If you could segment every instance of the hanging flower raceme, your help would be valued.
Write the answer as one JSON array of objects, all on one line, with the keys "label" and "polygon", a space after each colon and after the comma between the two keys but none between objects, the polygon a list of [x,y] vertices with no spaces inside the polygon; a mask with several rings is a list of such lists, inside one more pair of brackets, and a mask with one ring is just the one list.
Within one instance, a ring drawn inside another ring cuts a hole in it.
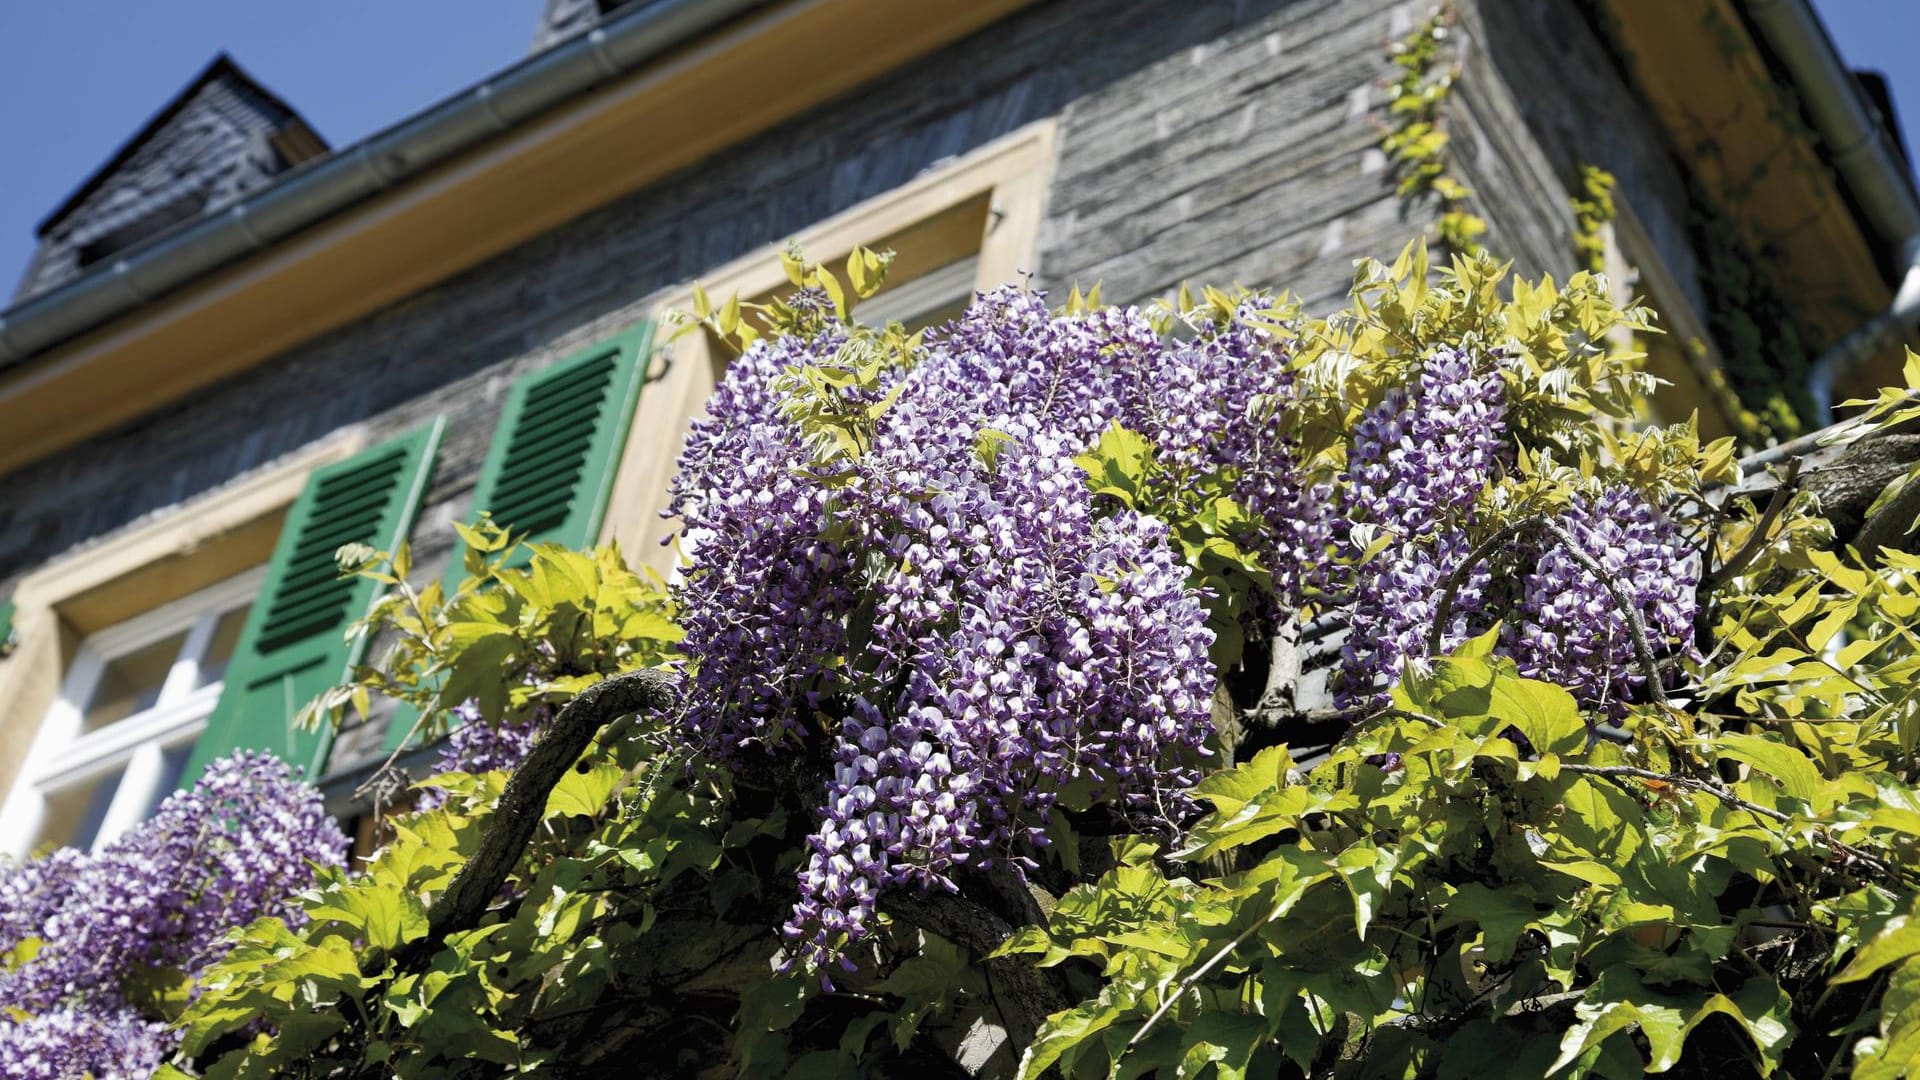
[{"label": "hanging flower raceme", "polygon": [[1692,631],[1699,577],[1698,560],[1689,552],[1673,522],[1633,489],[1615,485],[1596,498],[1578,497],[1559,520],[1565,533],[1599,569],[1604,578],[1570,555],[1564,541],[1554,536],[1541,543],[1541,553],[1522,583],[1517,616],[1503,631],[1503,646],[1517,661],[1522,674],[1566,687],[1579,699],[1620,716],[1628,701],[1642,696],[1646,675],[1635,654],[1633,631],[1607,586],[1620,590],[1656,653],[1679,651],[1693,656]]},{"label": "hanging flower raceme", "polygon": [[[1469,532],[1479,523],[1478,499],[1515,460],[1502,379],[1489,361],[1457,348],[1431,355],[1405,388],[1392,388],[1353,427],[1346,470],[1337,488],[1350,532],[1345,554],[1359,557],[1363,539],[1388,541],[1353,568],[1348,604],[1348,633],[1335,679],[1336,702],[1343,707],[1382,706],[1409,663],[1423,665],[1430,659],[1431,631],[1452,576],[1472,554]],[[1438,638],[1443,653],[1500,622],[1499,651],[1515,659],[1522,674],[1566,686],[1582,704],[1618,715],[1645,690],[1628,622],[1608,589],[1619,589],[1658,655],[1690,654],[1698,565],[1665,515],[1630,487],[1615,483],[1596,495],[1577,493],[1553,520],[1602,571],[1598,574],[1570,554],[1550,529],[1517,530],[1506,548],[1469,566],[1456,584]],[[1516,570],[1517,577],[1500,577],[1497,566]]]},{"label": "hanging flower raceme", "polygon": [[172,1042],[167,1027],[141,1015],[128,1000],[128,980],[158,969],[190,975],[218,957],[220,936],[263,915],[292,916],[291,897],[309,881],[315,866],[339,866],[348,841],[322,807],[319,793],[271,755],[243,753],[214,761],[191,790],[170,796],[150,819],[92,856],[67,849],[0,869],[0,948],[13,962],[0,973],[0,1075],[25,1080],[79,1076],[146,1076]]},{"label": "hanging flower raceme", "polygon": [[[881,894],[895,887],[950,888],[962,867],[1026,866],[1061,791],[1078,782],[1140,824],[1181,814],[1210,725],[1211,670],[1206,612],[1159,520],[1129,509],[1099,506],[1074,458],[1114,424],[1156,431],[1197,411],[1154,391],[1177,384],[1191,398],[1196,387],[1164,371],[1187,345],[1167,342],[1141,313],[1124,309],[1055,317],[1036,294],[1008,288],[981,297],[958,322],[927,334],[924,345],[853,380],[805,380],[805,369],[851,370],[865,362],[859,344],[837,327],[754,345],[735,365],[687,444],[675,504],[694,555],[676,592],[692,668],[686,734],[724,756],[823,730],[829,774],[788,934],[804,964],[822,968],[868,932]],[[804,422],[824,408],[870,417],[849,450]],[[1212,417],[1240,419],[1250,392],[1210,402]],[[810,412],[790,399],[810,384],[825,402]],[[1186,444],[1197,453],[1208,440],[1198,432]]]},{"label": "hanging flower raceme", "polygon": [[[1348,634],[1335,682],[1338,705],[1385,704],[1387,688],[1400,677],[1407,662],[1424,661],[1444,582],[1470,551],[1465,532],[1473,524],[1475,502],[1511,455],[1502,382],[1497,372],[1476,368],[1469,354],[1454,349],[1432,356],[1405,388],[1394,387],[1354,425],[1346,470],[1337,489],[1352,530],[1345,554],[1357,558],[1366,546],[1352,538],[1384,538],[1387,543],[1353,570]],[[1441,638],[1443,652],[1472,636],[1488,606],[1491,568],[1477,565],[1455,595]]]}]

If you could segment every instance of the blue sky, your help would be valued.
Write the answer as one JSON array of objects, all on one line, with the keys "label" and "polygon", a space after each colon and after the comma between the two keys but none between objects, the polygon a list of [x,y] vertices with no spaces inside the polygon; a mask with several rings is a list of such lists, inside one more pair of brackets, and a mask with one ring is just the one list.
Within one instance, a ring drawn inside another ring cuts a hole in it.
[{"label": "blue sky", "polygon": [[[543,0],[331,0],[326,4],[288,0],[0,0],[0,195],[0,307],[11,294],[33,246],[32,228],[216,53],[225,48],[249,72],[295,107],[336,147],[355,141],[499,69],[526,53]],[[1920,37],[1920,0],[1816,0],[1849,64],[1890,73],[1909,146],[1920,146],[1920,63],[1912,56]]]}]

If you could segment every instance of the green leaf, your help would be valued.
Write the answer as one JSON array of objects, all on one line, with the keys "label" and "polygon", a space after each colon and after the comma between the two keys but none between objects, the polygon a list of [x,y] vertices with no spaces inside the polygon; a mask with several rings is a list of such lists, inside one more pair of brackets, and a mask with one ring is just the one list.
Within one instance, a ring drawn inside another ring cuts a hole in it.
[{"label": "green leaf", "polygon": [[547,802],[546,814],[597,816],[625,776],[625,771],[609,761],[590,762],[583,760],[561,778],[554,787]]},{"label": "green leaf", "polygon": [[1244,1080],[1249,1062],[1255,1050],[1267,1041],[1268,1023],[1261,1017],[1232,1012],[1208,1011],[1197,1018],[1184,1032],[1185,1046],[1176,1073],[1179,1078],[1199,1076],[1208,1064],[1213,1064],[1218,1080]]},{"label": "green leaf", "polygon": [[1832,978],[1832,982],[1839,984],[1858,981],[1870,977],[1889,965],[1902,962],[1920,953],[1920,925],[1910,921],[1909,916],[1901,915],[1888,921],[1881,931],[1855,954],[1847,966]]},{"label": "green leaf", "polygon": [[1032,1042],[1022,1054],[1017,1075],[1022,1080],[1037,1080],[1068,1051],[1095,1036],[1113,1024],[1120,1014],[1112,999],[1110,986],[1098,997],[1050,1017]]},{"label": "green leaf", "polygon": [[1714,740],[1714,748],[1723,756],[1745,762],[1778,781],[1789,796],[1809,804],[1818,812],[1830,807],[1832,799],[1824,795],[1825,781],[1811,760],[1795,748],[1762,736],[1744,733],[1723,733]]},{"label": "green leaf", "polygon": [[1574,754],[1584,749],[1587,741],[1587,730],[1576,701],[1568,691],[1549,683],[1513,676],[1497,678],[1491,685],[1487,712],[1496,720],[1517,728],[1532,745],[1536,753],[1562,755]]},{"label": "green leaf", "polygon": [[127,1001],[144,1015],[170,1021],[177,1021],[190,1003],[195,984],[193,978],[179,969],[168,966],[145,966],[135,968],[121,984]]},{"label": "green leaf", "polygon": [[1457,887],[1447,902],[1442,927],[1465,923],[1475,924],[1481,928],[1480,940],[1490,963],[1503,964],[1512,957],[1520,935],[1540,917],[1540,913],[1529,899],[1510,888],[1495,889],[1478,882],[1467,882]]}]

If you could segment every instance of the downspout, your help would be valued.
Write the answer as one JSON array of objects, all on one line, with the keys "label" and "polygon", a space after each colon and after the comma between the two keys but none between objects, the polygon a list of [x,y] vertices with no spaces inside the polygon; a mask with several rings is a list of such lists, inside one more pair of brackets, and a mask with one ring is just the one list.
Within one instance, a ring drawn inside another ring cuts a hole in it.
[{"label": "downspout", "polygon": [[1920,324],[1920,196],[1916,196],[1906,163],[1895,150],[1876,114],[1866,104],[1851,73],[1845,68],[1807,0],[1746,0],[1742,8],[1771,51],[1787,70],[1850,195],[1885,250],[1891,251],[1905,271],[1890,308],[1866,321],[1823,354],[1807,373],[1807,389],[1820,414],[1818,422],[1831,423],[1835,385],[1860,363]]},{"label": "downspout", "polygon": [[593,29],[529,57],[474,86],[361,141],[286,174],[285,178],[211,215],[177,226],[127,250],[112,262],[0,312],[0,371],[4,371],[225,265],[267,247],[487,141],[522,122],[641,67],[767,1],[763,0],[652,0],[615,15]]},{"label": "downspout", "polygon": [[1872,317],[1822,354],[1808,372],[1807,391],[1818,412],[1818,420],[1826,425],[1835,421],[1833,399],[1836,385],[1844,376],[1881,350],[1901,340],[1907,332],[1920,323],[1920,258],[1915,253],[1916,241],[1908,240],[1908,270],[1890,306],[1886,311]]}]

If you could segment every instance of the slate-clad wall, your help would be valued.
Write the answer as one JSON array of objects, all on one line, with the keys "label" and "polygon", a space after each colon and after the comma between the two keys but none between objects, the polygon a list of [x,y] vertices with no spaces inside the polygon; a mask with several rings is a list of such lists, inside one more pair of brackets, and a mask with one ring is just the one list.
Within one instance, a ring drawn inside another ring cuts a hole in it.
[{"label": "slate-clad wall", "polygon": [[1495,230],[1493,245],[1533,270],[1550,270],[1562,277],[1572,270],[1571,218],[1565,209],[1566,193],[1577,184],[1580,165],[1591,163],[1614,174],[1618,197],[1638,218],[1661,260],[1696,311],[1705,309],[1697,279],[1698,263],[1687,237],[1688,202],[1685,183],[1667,143],[1636,95],[1623,83],[1609,54],[1571,0],[1477,0],[1464,8],[1466,40],[1459,45],[1465,63],[1456,96],[1456,137],[1462,174],[1475,189]]},{"label": "slate-clad wall", "polygon": [[[509,381],[643,317],[656,293],[900,184],[935,164],[1044,116],[1061,116],[1060,155],[1035,276],[1047,288],[1103,280],[1113,301],[1164,295],[1183,280],[1282,285],[1323,311],[1343,292],[1358,254],[1392,254],[1428,217],[1402,209],[1377,148],[1385,43],[1409,30],[1425,5],[1389,0],[1051,0],[713,160],[687,169],[370,317],[309,342],[193,398],[0,479],[0,582],[267,464],[347,424],[366,423],[376,439],[448,414],[447,441],[415,536],[421,575],[434,576],[452,540],[448,522],[464,510]],[[1489,208],[1498,230],[1528,242],[1522,261],[1536,267],[1564,258],[1565,189],[1552,190],[1553,167],[1539,166],[1510,195],[1528,205]],[[1555,157],[1518,128],[1501,137],[1541,162]],[[1565,9],[1572,0],[1484,0],[1516,9]],[[1501,116],[1535,117],[1509,100]]]},{"label": "slate-clad wall", "polygon": [[1411,28],[1416,5],[1392,0],[1302,0],[1234,32],[1166,56],[1095,95],[1075,101],[1064,112],[1059,162],[1044,236],[1043,281],[1056,288],[1101,281],[1105,298],[1119,302],[1168,295],[1183,281],[1285,287],[1319,312],[1336,302],[1351,281],[1353,259],[1364,254],[1390,254],[1432,216],[1424,209],[1407,210],[1394,195],[1380,143],[1386,44]]}]

